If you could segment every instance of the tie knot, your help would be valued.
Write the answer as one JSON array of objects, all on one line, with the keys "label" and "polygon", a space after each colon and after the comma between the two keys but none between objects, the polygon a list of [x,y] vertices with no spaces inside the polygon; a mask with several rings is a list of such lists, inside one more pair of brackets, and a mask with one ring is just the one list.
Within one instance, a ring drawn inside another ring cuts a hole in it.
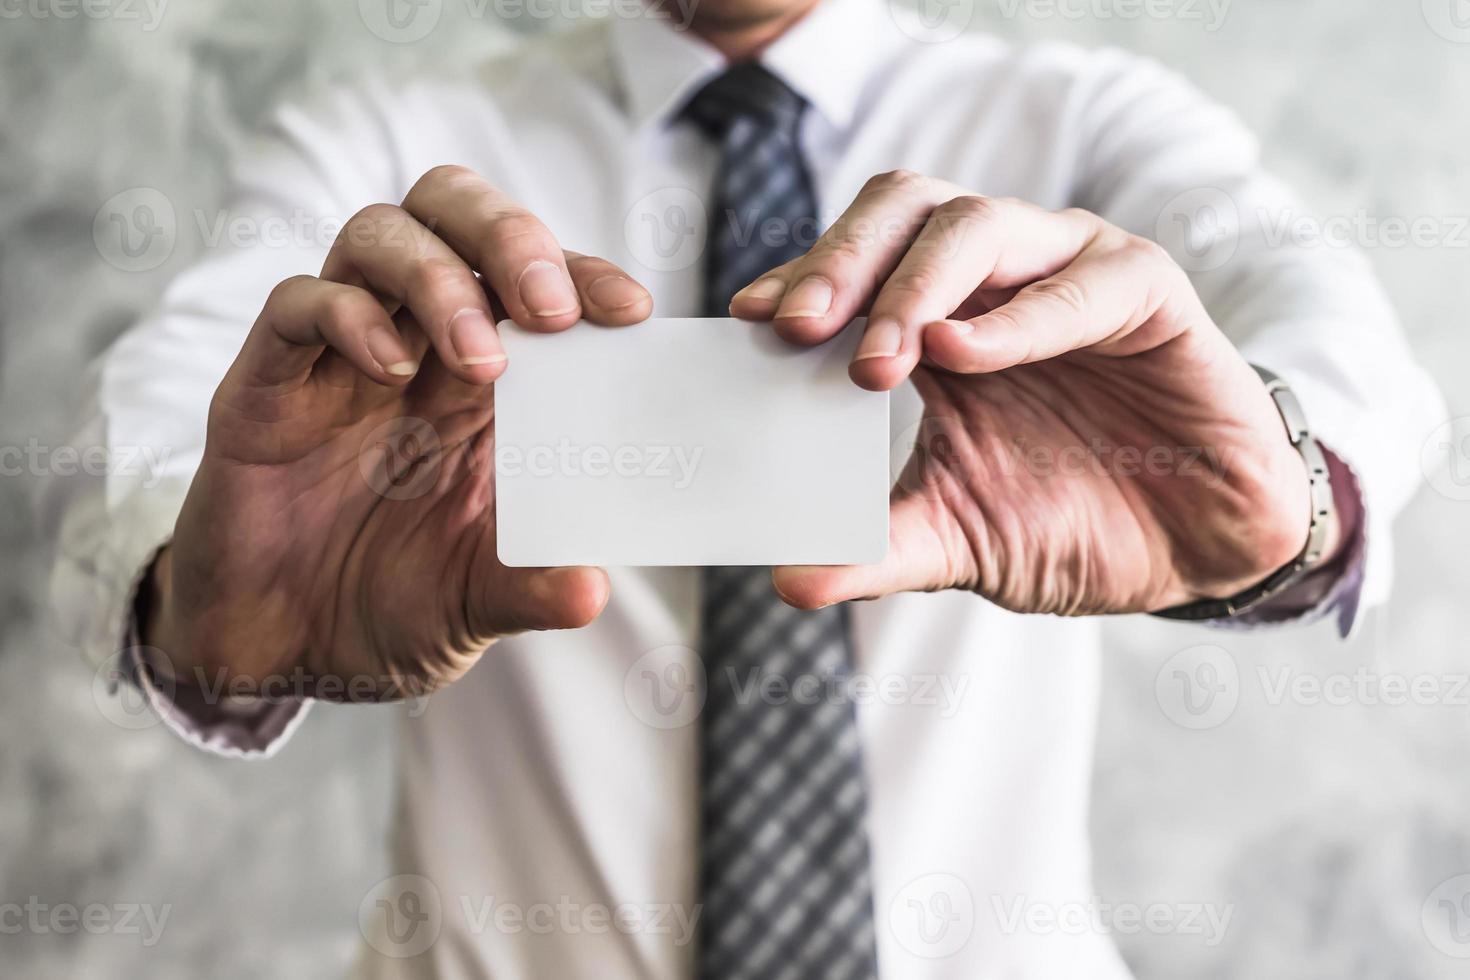
[{"label": "tie knot", "polygon": [[755,62],[745,62],[731,67],[702,87],[690,100],[681,112],[680,117],[692,121],[709,135],[718,138],[724,137],[737,122],[747,121],[763,129],[793,134],[806,104],[803,98],[767,69]]}]

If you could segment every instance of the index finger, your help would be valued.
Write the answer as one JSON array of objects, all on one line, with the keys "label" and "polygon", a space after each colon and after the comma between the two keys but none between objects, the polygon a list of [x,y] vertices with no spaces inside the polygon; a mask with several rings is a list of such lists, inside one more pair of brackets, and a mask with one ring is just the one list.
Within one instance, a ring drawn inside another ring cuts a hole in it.
[{"label": "index finger", "polygon": [[434,168],[418,181],[403,202],[403,208],[442,239],[486,280],[510,318],[528,329],[552,331],[568,328],[582,317],[582,307],[558,240],[540,220],[472,170],[454,165]]},{"label": "index finger", "polygon": [[736,294],[731,305],[732,315],[752,319],[773,319],[778,333],[795,343],[818,344],[832,337],[864,309],[896,266],[936,205],[963,192],[953,185],[906,171],[896,171],[871,178],[843,213],[805,255],[770,272]]}]

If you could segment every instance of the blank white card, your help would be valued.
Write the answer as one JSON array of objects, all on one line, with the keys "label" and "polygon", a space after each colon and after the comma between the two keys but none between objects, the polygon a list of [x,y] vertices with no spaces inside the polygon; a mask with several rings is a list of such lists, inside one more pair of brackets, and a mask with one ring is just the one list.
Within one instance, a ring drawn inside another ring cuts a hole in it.
[{"label": "blank white card", "polygon": [[887,549],[889,470],[888,395],[859,389],[846,369],[860,337],[861,319],[818,348],[799,348],[776,337],[770,325],[718,318],[663,318],[623,328],[582,323],[556,334],[533,333],[505,320],[499,327],[510,363],[494,387],[498,556],[508,566],[864,564],[880,562]]}]

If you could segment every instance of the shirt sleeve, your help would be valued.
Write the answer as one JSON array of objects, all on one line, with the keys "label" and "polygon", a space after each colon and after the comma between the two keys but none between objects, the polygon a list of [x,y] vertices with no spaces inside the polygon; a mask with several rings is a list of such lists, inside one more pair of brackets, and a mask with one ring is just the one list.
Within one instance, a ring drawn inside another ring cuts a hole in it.
[{"label": "shirt sleeve", "polygon": [[155,310],[121,335],[88,371],[75,445],[105,448],[107,459],[130,462],[109,466],[103,475],[54,478],[42,489],[41,519],[56,548],[49,592],[67,639],[94,665],[114,662],[117,676],[136,682],[170,728],[198,746],[228,755],[268,754],[293,730],[304,712],[302,702],[252,703],[208,697],[189,683],[158,686],[154,672],[139,669],[140,649],[134,607],[138,591],[157,551],[168,539],[203,452],[209,402],[274,284],[294,275],[317,274],[342,224],[366,204],[403,196],[376,105],[384,96],[368,86],[329,93],[309,107],[282,110],[234,166],[228,203],[218,211],[188,210],[183,201],[171,201],[180,242],[197,235],[198,259],[169,285]]},{"label": "shirt sleeve", "polygon": [[1079,77],[1062,124],[1075,134],[1075,203],[1136,234],[1157,240],[1186,271],[1216,322],[1249,361],[1275,372],[1292,386],[1317,437],[1331,454],[1334,491],[1347,535],[1342,552],[1329,568],[1227,625],[1243,627],[1317,618],[1333,612],[1345,636],[1361,611],[1387,598],[1392,566],[1390,524],[1418,486],[1420,443],[1446,415],[1440,393],[1412,356],[1396,315],[1366,259],[1349,243],[1304,233],[1325,225],[1262,167],[1257,142],[1236,116],[1157,64],[1115,51],[1104,51]]}]

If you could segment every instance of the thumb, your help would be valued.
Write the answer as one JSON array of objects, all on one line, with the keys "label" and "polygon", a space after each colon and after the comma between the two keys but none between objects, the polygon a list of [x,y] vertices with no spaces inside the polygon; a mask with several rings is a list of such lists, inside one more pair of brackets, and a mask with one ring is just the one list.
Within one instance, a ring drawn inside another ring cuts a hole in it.
[{"label": "thumb", "polygon": [[953,587],[970,578],[955,571],[974,566],[968,540],[949,509],[942,502],[922,495],[900,491],[890,506],[889,551],[881,563],[870,565],[820,566],[784,566],[773,569],[773,586],[782,599],[798,609],[814,609],[853,599],[876,598],[902,591],[932,591]]}]

